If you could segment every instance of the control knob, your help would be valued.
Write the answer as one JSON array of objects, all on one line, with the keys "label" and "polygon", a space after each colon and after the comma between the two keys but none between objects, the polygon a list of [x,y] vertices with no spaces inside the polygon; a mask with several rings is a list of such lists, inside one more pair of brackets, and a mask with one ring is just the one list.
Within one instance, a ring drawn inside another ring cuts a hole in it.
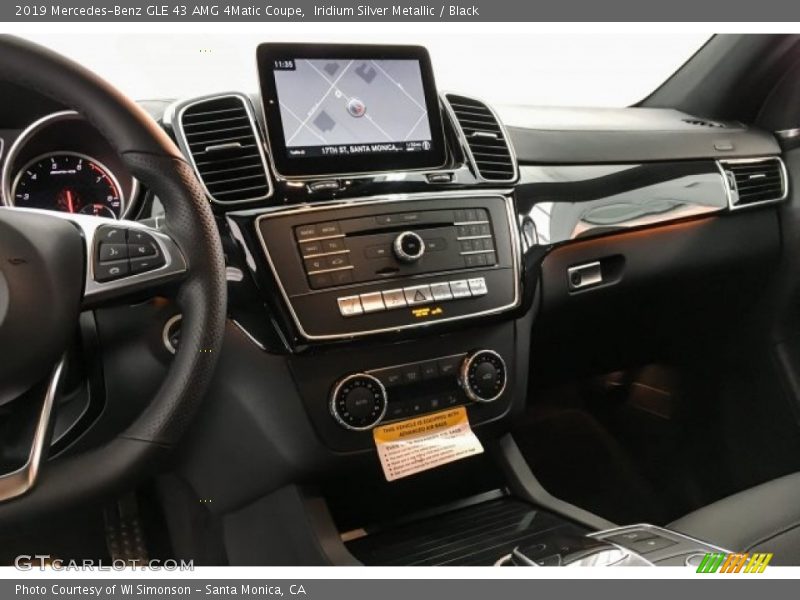
[{"label": "control knob", "polygon": [[468,398],[473,401],[487,403],[498,399],[504,391],[507,383],[507,370],[504,360],[497,352],[490,350],[478,350],[467,355],[461,365],[459,376],[459,382]]},{"label": "control knob", "polygon": [[422,238],[417,234],[411,231],[406,231],[398,235],[395,239],[393,245],[393,249],[396,257],[402,262],[411,263],[420,259],[423,255],[425,251],[425,244]]},{"label": "control knob", "polygon": [[331,394],[330,409],[332,415],[340,425],[348,429],[358,431],[369,430],[379,423],[386,413],[388,400],[385,388],[381,382],[374,376],[363,373],[356,373],[347,376],[338,381]]}]

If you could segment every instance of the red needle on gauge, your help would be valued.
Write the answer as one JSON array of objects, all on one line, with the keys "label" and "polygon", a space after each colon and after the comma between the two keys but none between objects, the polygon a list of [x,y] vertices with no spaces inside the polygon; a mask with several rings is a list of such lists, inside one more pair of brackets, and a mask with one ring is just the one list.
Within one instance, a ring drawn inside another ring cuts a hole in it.
[{"label": "red needle on gauge", "polygon": [[68,188],[65,192],[66,194],[67,201],[68,207],[68,211],[71,213],[75,213],[75,209],[74,204],[72,193]]}]

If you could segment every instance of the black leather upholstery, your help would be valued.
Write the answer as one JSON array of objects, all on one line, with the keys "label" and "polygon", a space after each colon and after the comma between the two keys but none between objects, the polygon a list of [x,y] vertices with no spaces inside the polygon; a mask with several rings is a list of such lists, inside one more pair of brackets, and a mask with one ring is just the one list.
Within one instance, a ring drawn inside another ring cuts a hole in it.
[{"label": "black leather upholstery", "polygon": [[800,566],[800,473],[795,473],[741,492],[693,512],[670,524],[669,528],[701,540],[710,542],[731,551],[749,551],[772,552],[774,556],[770,564]]}]

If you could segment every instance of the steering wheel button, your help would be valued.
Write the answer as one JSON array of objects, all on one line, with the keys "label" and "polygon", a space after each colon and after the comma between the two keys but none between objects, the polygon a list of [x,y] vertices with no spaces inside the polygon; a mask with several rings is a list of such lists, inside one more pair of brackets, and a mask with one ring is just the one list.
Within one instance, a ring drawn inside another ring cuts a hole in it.
[{"label": "steering wheel button", "polygon": [[156,256],[158,253],[157,246],[152,243],[134,243],[127,245],[127,250],[129,257],[135,258]]},{"label": "steering wheel button", "polygon": [[127,275],[130,273],[130,267],[127,260],[122,260],[115,262],[100,263],[95,265],[94,276],[96,281],[103,282],[114,280]]},{"label": "steering wheel button", "polygon": [[101,243],[104,242],[115,244],[124,244],[126,241],[126,236],[127,230],[120,227],[99,227],[96,233],[97,238]]},{"label": "steering wheel button", "polygon": [[137,230],[127,230],[127,239],[128,243],[137,243],[154,242],[153,238],[147,233],[143,231]]},{"label": "steering wheel button", "polygon": [[132,274],[140,273],[153,270],[163,266],[164,262],[163,258],[159,256],[151,256],[153,257],[135,258],[130,258],[130,268]]},{"label": "steering wheel button", "polygon": [[102,262],[115,261],[124,259],[128,257],[128,247],[126,244],[106,243],[101,243],[99,250],[99,260]]}]

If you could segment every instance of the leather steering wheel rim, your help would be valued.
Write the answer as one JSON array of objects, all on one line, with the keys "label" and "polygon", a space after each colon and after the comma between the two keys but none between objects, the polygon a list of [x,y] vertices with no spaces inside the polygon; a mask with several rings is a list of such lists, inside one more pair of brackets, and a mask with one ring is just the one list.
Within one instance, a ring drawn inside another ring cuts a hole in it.
[{"label": "leather steering wheel rim", "polygon": [[197,177],[169,136],[139,106],[87,69],[43,47],[9,35],[0,35],[0,79],[37,92],[77,111],[99,131],[116,150],[128,170],[157,195],[165,208],[165,231],[179,247],[187,264],[187,275],[180,283],[176,301],[183,315],[180,346],[156,395],[147,407],[125,431],[103,446],[77,455],[44,463],[36,485],[25,495],[0,504],[0,531],[18,527],[21,521],[104,497],[126,488],[152,471],[166,451],[180,439],[209,386],[222,343],[226,314],[226,280],[222,247],[212,211]]}]

